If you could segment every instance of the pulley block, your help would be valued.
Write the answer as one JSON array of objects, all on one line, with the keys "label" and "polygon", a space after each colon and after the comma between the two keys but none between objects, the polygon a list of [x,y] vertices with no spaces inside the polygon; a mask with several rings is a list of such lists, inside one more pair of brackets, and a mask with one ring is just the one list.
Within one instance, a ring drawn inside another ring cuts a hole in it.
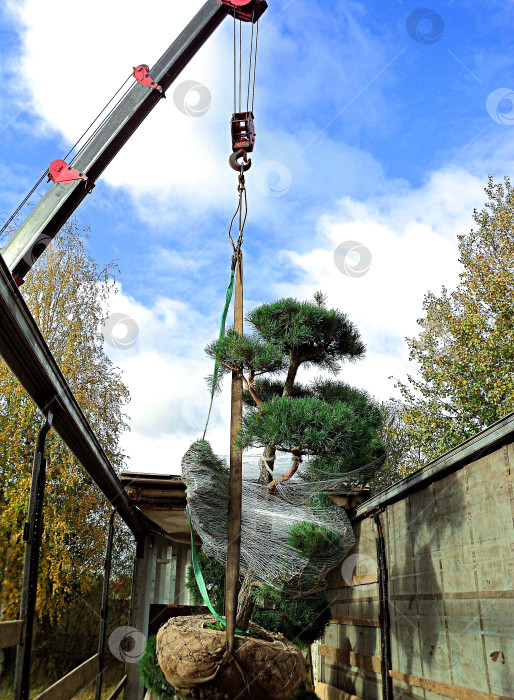
[{"label": "pulley block", "polygon": [[234,152],[242,150],[248,153],[253,152],[255,141],[255,135],[254,116],[252,112],[240,112],[232,114],[231,123],[232,149]]},{"label": "pulley block", "polygon": [[156,83],[152,78],[149,73],[149,66],[145,64],[142,64],[133,68],[133,76],[141,85],[155,89],[163,94],[161,86]]},{"label": "pulley block", "polygon": [[59,159],[52,162],[49,168],[48,176],[48,180],[60,184],[65,184],[73,182],[79,179],[86,181],[88,180],[87,176],[70,166],[63,160]]}]

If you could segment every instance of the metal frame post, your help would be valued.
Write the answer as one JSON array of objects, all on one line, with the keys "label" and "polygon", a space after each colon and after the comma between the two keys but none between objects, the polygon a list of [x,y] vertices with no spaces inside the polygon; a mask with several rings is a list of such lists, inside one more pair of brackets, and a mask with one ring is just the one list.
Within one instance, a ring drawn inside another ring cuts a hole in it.
[{"label": "metal frame post", "polygon": [[96,678],[95,693],[95,700],[100,700],[101,696],[104,666],[105,639],[108,614],[109,587],[112,556],[112,549],[114,534],[114,523],[116,512],[115,508],[110,515],[104,567],[104,575],[102,596],[98,650],[99,662],[99,673]]},{"label": "metal frame post", "polygon": [[[134,560],[133,581],[131,596],[131,611],[129,624],[147,637],[149,624],[149,607],[153,599],[152,567],[153,559],[153,538],[148,535],[137,542],[136,555]],[[127,683],[125,690],[124,697],[133,700],[143,700],[145,691],[138,670],[138,664],[127,662],[125,668],[127,676]]]},{"label": "metal frame post", "polygon": [[390,621],[388,602],[388,574],[385,543],[380,515],[377,512],[374,516],[374,521],[377,528],[377,537],[376,542],[379,596],[379,619],[381,642],[381,664],[382,686],[382,696],[384,700],[393,700],[392,677],[388,674],[392,667],[391,660]]},{"label": "metal frame post", "polygon": [[30,679],[33,631],[36,605],[40,550],[43,530],[43,513],[46,477],[46,461],[44,457],[44,450],[47,435],[52,426],[53,414],[49,408],[45,423],[40,429],[37,438],[33,466],[28,515],[27,521],[24,528],[23,539],[25,543],[25,551],[23,577],[20,611],[20,619],[23,623],[21,642],[17,650],[15,672],[14,695],[15,700],[28,700],[30,691]]}]

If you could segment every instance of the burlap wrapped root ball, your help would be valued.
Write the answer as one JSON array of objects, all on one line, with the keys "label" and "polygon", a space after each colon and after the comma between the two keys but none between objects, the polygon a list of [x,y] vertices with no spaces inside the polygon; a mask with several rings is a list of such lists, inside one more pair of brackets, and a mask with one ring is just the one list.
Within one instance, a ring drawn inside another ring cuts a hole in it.
[{"label": "burlap wrapped root ball", "polygon": [[197,685],[187,680],[210,677],[222,660],[226,649],[226,633],[205,627],[205,623],[214,624],[218,622],[212,615],[203,615],[171,618],[157,633],[157,660],[168,682],[183,695],[187,697],[209,700],[229,700],[240,695],[243,699],[249,695],[244,692],[245,682],[250,685],[252,700],[286,700],[306,679],[305,663],[301,651],[280,634],[272,634],[257,625],[250,623],[251,636],[236,635],[234,648],[237,664],[233,661],[221,666],[213,680]]}]

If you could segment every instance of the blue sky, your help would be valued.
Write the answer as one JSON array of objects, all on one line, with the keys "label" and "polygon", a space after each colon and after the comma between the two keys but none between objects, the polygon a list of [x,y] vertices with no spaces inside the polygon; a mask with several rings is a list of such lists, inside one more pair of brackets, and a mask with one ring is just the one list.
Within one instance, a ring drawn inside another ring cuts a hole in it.
[{"label": "blue sky", "polygon": [[[473,207],[482,208],[488,172],[498,178],[512,174],[514,137],[512,32],[514,9],[512,0],[484,4],[474,0],[431,3],[423,12],[417,2],[394,0],[378,3],[269,0],[270,8],[261,21],[256,106],[257,144],[248,180],[249,218],[245,240],[246,308],[287,294],[307,299],[317,288],[327,291],[330,304],[348,312],[369,347],[365,361],[345,367],[342,377],[383,400],[395,394],[391,375],[403,378],[416,368],[408,364],[404,336],[415,334],[424,292],[456,284],[459,270],[456,237],[470,229]],[[132,431],[125,441],[132,469],[178,470],[162,461],[171,451],[174,465],[199,430],[208,404],[202,378],[210,371],[202,349],[216,333],[227,281],[230,252],[225,233],[235,205],[236,176],[226,163],[230,150],[228,122],[232,111],[232,27],[228,20],[187,68],[76,213],[80,224],[91,226],[90,250],[100,264],[116,258],[121,268],[119,293],[110,310],[134,318],[140,334],[130,349],[106,348],[123,371],[132,394]],[[62,157],[138,62],[152,65],[203,2],[180,3],[147,0],[143,17],[132,2],[46,3],[24,0],[0,8],[3,81],[0,90],[0,209],[7,217],[53,159]],[[207,87],[211,102],[204,116],[192,117],[175,92],[188,79]],[[217,450],[226,453],[228,402],[224,394],[214,410],[211,438]],[[357,246],[342,273],[334,262],[334,250],[352,240]],[[369,270],[359,268],[358,247],[369,252]]]}]

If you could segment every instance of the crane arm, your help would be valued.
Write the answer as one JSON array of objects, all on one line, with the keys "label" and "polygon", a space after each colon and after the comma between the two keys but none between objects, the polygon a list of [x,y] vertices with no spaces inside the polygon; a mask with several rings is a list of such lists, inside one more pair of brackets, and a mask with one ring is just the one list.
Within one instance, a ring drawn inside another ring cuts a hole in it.
[{"label": "crane arm", "polygon": [[150,71],[151,78],[161,87],[162,92],[147,85],[136,83],[109,116],[87,145],[71,163],[70,167],[88,177],[63,184],[54,181],[49,189],[18,228],[1,252],[14,278],[20,283],[34,263],[93,187],[99,176],[156,105],[169,87],[216,29],[228,15],[247,21],[256,21],[268,6],[264,0],[208,0]]}]

